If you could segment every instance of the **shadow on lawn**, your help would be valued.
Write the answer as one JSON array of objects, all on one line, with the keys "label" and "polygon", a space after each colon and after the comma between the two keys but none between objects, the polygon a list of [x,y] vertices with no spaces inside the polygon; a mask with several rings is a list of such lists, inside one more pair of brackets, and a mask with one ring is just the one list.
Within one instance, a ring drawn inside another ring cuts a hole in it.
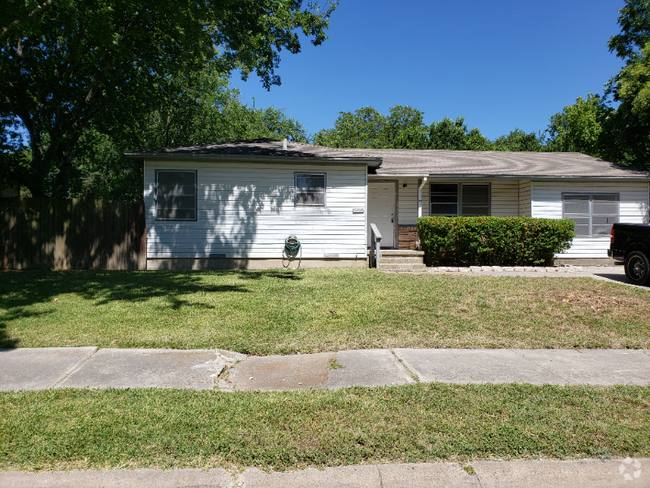
[{"label": "shadow on lawn", "polygon": [[8,337],[6,329],[8,324],[3,320],[0,324],[0,349],[12,349],[18,347],[19,340],[17,339]]},{"label": "shadow on lawn", "polygon": [[[189,295],[206,293],[210,294],[247,293],[255,293],[252,289],[246,285],[246,281],[273,280],[302,280],[302,273],[290,270],[236,271],[211,271],[207,272],[187,271],[118,271],[96,270],[62,271],[9,271],[3,272],[0,282],[0,308],[3,312],[0,318],[0,347],[15,347],[17,341],[6,336],[6,330],[8,322],[30,315],[49,313],[29,311],[24,308],[37,304],[51,303],[61,294],[75,294],[89,300],[94,301],[94,305],[102,305],[115,301],[146,301],[153,298],[160,297],[166,300],[170,309],[175,310],[188,306],[207,309],[214,308],[194,297],[191,301],[184,298]],[[233,283],[233,276],[242,283]]]}]

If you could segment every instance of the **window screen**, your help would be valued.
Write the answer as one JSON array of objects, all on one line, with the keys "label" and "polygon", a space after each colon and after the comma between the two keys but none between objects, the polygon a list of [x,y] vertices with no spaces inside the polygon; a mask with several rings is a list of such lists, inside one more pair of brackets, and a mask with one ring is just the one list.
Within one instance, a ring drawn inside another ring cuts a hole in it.
[{"label": "window screen", "polygon": [[613,224],[619,221],[619,194],[563,194],[563,201],[564,206],[563,213],[563,217],[574,221],[576,236],[588,237],[605,236],[609,235]]},{"label": "window screen", "polygon": [[462,207],[461,215],[466,216],[484,216],[489,215],[490,209],[490,189],[489,185],[462,185]]},{"label": "window screen", "polygon": [[295,173],[295,201],[296,205],[309,206],[323,206],[327,203],[325,201],[326,191],[326,174],[299,173]]},{"label": "window screen", "polygon": [[458,216],[458,202],[459,184],[431,184],[430,193],[430,198],[431,206],[430,215],[449,216]]},{"label": "window screen", "polygon": [[490,184],[446,184],[435,183],[430,185],[430,215],[449,216],[481,216],[490,214]]},{"label": "window screen", "polygon": [[156,175],[157,180],[156,203],[156,216],[157,220],[197,220],[197,194],[196,171],[157,170]]}]

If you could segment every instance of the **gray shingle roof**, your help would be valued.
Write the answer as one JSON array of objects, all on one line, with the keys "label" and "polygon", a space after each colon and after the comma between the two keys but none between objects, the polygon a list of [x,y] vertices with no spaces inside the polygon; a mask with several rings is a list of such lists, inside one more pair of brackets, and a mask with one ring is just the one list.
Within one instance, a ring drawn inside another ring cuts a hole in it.
[{"label": "gray shingle roof", "polygon": [[188,156],[273,156],[286,158],[363,159],[374,159],[381,161],[381,165],[373,171],[376,175],[484,176],[503,177],[510,176],[531,177],[583,177],[650,178],[650,173],[624,167],[596,158],[578,153],[559,153],[437,150],[375,149],[337,149],[292,142],[288,142],[286,151],[281,140],[259,139],[218,144],[173,147],[129,153],[129,157]]}]

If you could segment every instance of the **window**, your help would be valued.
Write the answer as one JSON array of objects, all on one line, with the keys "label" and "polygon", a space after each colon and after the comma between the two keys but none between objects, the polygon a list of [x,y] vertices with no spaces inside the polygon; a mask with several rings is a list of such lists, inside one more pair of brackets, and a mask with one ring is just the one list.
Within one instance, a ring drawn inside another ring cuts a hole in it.
[{"label": "window", "polygon": [[619,221],[619,194],[590,194],[586,193],[576,194],[565,193],[563,196],[563,217],[575,221],[575,236],[588,237],[609,236],[613,224]]},{"label": "window", "polygon": [[295,204],[301,206],[325,206],[326,202],[326,174],[318,173],[295,173]]},{"label": "window", "polygon": [[156,191],[156,220],[186,220],[193,221],[197,220],[197,176],[196,171],[162,170],[156,170],[156,177],[157,182]]},{"label": "window", "polygon": [[490,214],[490,184],[461,184],[435,183],[430,185],[430,215],[449,216],[481,216]]}]

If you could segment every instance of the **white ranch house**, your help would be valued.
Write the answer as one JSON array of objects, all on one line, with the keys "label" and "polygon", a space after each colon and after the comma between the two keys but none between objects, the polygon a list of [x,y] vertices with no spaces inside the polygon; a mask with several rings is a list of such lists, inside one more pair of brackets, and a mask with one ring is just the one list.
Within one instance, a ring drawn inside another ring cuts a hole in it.
[{"label": "white ranch house", "polygon": [[429,215],[476,215],[569,218],[576,222],[576,237],[570,250],[555,257],[561,262],[606,263],[610,228],[614,222],[649,223],[650,174],[625,168],[579,153],[486,152],[473,151],[335,149],[283,141],[259,140],[210,145],[173,147],[127,155],[144,161],[144,198],[146,209],[148,269],[264,268],[279,266],[285,238],[294,233],[302,243],[304,266],[366,266],[371,222],[377,225],[382,235],[382,248],[416,249],[416,218]]}]

